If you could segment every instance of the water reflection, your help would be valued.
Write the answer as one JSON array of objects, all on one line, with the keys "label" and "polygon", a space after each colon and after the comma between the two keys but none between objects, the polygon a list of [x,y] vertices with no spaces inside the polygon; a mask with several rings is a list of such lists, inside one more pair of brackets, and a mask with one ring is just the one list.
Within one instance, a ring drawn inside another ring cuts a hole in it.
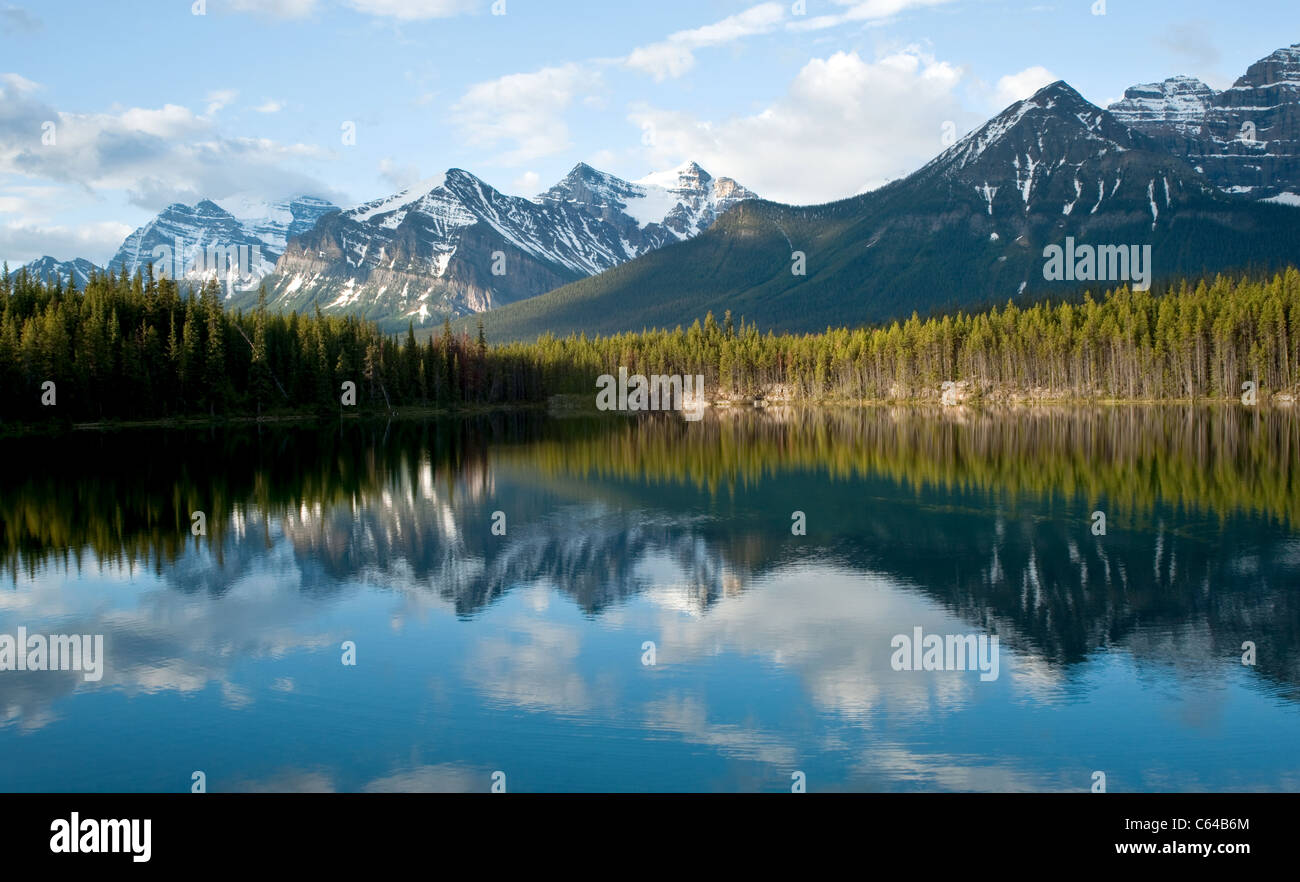
[{"label": "water reflection", "polygon": [[[178,790],[201,768],[214,790],[484,790],[503,769],[513,790],[786,789],[796,769],[817,789],[1087,789],[1093,769],[1106,769],[1111,789],[1300,789],[1300,766],[1287,748],[1300,734],[1300,544],[1296,476],[1300,418],[1286,411],[1133,407],[986,413],[879,409],[715,414],[701,424],[671,420],[556,420],[520,413],[449,422],[212,432],[146,431],[5,442],[0,492],[0,553],[11,584],[0,592],[0,632],[104,633],[108,670],[96,685],[73,673],[0,671],[0,789]],[[990,684],[967,672],[894,672],[889,639],[919,626],[927,633],[995,633],[1002,642],[1001,678]],[[358,643],[358,667],[340,665],[341,641]],[[206,512],[208,536],[190,535],[190,512]],[[1107,512],[1107,535],[1092,535],[1090,513]],[[807,514],[807,536],[790,535],[793,511]],[[1257,644],[1257,665],[1241,665],[1243,641]],[[656,643],[656,665],[642,665],[644,641]],[[505,513],[507,535],[492,534],[493,513]]]}]

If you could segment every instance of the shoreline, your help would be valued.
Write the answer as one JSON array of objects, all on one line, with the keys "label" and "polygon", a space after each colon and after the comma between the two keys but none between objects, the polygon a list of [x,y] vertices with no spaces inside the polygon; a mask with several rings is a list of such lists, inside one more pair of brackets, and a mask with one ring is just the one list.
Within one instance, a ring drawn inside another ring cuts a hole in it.
[{"label": "shoreline", "polygon": [[[140,429],[166,429],[185,430],[217,428],[353,422],[378,422],[463,419],[491,414],[536,411],[550,418],[594,417],[599,418],[637,417],[654,411],[598,411],[592,396],[560,393],[543,402],[527,402],[461,407],[410,407],[327,415],[317,412],[283,413],[261,416],[243,414],[208,417],[175,417],[135,420],[101,420],[85,422],[0,422],[0,438]],[[1240,408],[1264,411],[1291,411],[1296,405],[1295,399],[1286,394],[1266,397],[1256,405],[1244,405],[1239,398],[1152,399],[1067,396],[990,395],[949,402],[935,395],[860,399],[829,398],[792,400],[738,397],[709,402],[704,409],[720,415],[725,413],[892,407],[929,410],[937,413],[1008,412],[1045,408],[1126,407]]]},{"label": "shoreline", "polygon": [[99,432],[142,428],[197,429],[239,426],[279,425],[330,422],[371,422],[401,420],[406,421],[428,418],[465,418],[494,413],[545,409],[545,403],[525,402],[499,405],[477,405],[453,408],[405,407],[386,410],[327,415],[312,411],[280,413],[263,416],[244,414],[209,417],[173,417],[132,420],[109,419],[86,422],[62,422],[54,420],[46,422],[0,422],[0,438],[50,433]]}]

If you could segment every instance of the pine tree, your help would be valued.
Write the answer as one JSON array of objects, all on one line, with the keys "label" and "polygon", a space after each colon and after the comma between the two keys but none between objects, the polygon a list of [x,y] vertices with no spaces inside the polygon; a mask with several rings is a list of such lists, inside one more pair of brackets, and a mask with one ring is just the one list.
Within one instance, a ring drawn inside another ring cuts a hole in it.
[{"label": "pine tree", "polygon": [[257,307],[254,316],[254,332],[251,353],[250,391],[255,403],[259,418],[271,399],[272,391],[272,381],[267,344],[267,294],[265,285],[261,285],[259,292]]}]

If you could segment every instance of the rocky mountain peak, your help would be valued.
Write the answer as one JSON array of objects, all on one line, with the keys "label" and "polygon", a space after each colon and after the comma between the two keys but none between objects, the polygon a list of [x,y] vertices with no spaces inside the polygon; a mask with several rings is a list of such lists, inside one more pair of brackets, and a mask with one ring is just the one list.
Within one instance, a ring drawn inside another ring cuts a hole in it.
[{"label": "rocky mountain peak", "polygon": [[211,199],[203,199],[193,205],[173,202],[154,218],[129,235],[108,265],[114,272],[124,267],[130,275],[152,262],[166,262],[168,253],[173,264],[165,271],[179,275],[188,273],[193,263],[193,255],[198,249],[241,247],[245,249],[254,277],[267,273],[284,250],[289,239],[308,230],[325,214],[337,209],[332,203],[314,196],[301,196],[277,203],[245,203],[235,197],[244,217],[240,218]]},{"label": "rocky mountain peak", "polygon": [[1023,172],[1015,176],[1019,187],[1024,176],[1032,178],[1039,165],[1048,159],[1075,166],[1102,151],[1123,151],[1134,147],[1134,134],[1107,112],[1090,103],[1064,81],[1057,81],[1044,87],[1029,98],[1017,102],[943,152],[923,170],[929,174],[976,176],[1005,173],[1005,166],[1010,165]]},{"label": "rocky mountain peak", "polygon": [[695,161],[688,161],[673,169],[652,173],[636,181],[637,184],[662,188],[668,190],[690,190],[702,192],[709,190],[709,185],[713,180],[712,176]]},{"label": "rocky mountain peak", "polygon": [[1289,47],[1281,48],[1251,65],[1245,74],[1235,82],[1233,89],[1257,89],[1273,87],[1288,87],[1295,90],[1300,90],[1300,44],[1295,44]]},{"label": "rocky mountain peak", "polygon": [[1190,76],[1175,76],[1158,83],[1136,85],[1127,89],[1122,100],[1108,108],[1116,118],[1130,127],[1147,123],[1160,123],[1195,133],[1199,132],[1201,124],[1217,93],[1201,80]]},{"label": "rocky mountain peak", "polygon": [[408,321],[424,324],[522,299],[603,270],[707,229],[731,204],[754,195],[730,179],[714,179],[694,162],[652,178],[665,184],[627,181],[580,162],[557,184],[531,200],[502,193],[467,171],[455,168],[395,195],[369,202],[333,217],[327,217],[289,246],[268,283],[275,307],[299,309],[318,303],[326,310],[364,311],[391,327],[403,328]]},{"label": "rocky mountain peak", "polygon": [[1212,184],[1225,191],[1252,197],[1300,204],[1300,107],[1300,43],[1277,50],[1252,64],[1231,88],[1217,92],[1193,77],[1175,77],[1158,84],[1133,86],[1110,109],[1120,121],[1152,139],[1169,152],[1188,159]]},{"label": "rocky mountain peak", "polygon": [[56,258],[46,255],[25,265],[29,274],[48,283],[58,281],[66,285],[70,280],[79,288],[84,288],[91,274],[99,269],[89,261],[79,258],[60,262]]}]

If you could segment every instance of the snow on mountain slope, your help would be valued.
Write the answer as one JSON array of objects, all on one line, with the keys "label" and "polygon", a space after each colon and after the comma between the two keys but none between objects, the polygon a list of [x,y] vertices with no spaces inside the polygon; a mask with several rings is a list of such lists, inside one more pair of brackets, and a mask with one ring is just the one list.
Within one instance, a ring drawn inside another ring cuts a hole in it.
[{"label": "snow on mountain slope", "polygon": [[89,261],[79,258],[62,262],[50,256],[45,256],[24,265],[29,274],[46,282],[51,283],[57,280],[66,285],[70,278],[79,289],[83,289],[88,281],[91,273],[98,271],[98,267]]},{"label": "snow on mountain slope", "polygon": [[1216,92],[1210,87],[1194,77],[1176,76],[1159,83],[1137,85],[1127,89],[1122,100],[1111,105],[1108,110],[1124,124],[1141,129],[1162,126],[1178,132],[1194,136],[1201,135],[1208,114],[1212,109]]},{"label": "snow on mountain slope", "polygon": [[293,199],[275,203],[243,202],[231,207],[246,231],[263,243],[265,251],[276,259],[284,252],[288,239],[310,230],[322,216],[339,208],[329,201],[309,196],[300,196]]},{"label": "snow on mountain slope", "polygon": [[[718,216],[735,204],[746,199],[757,198],[755,194],[729,178],[713,178],[696,163],[688,162],[676,169],[665,172],[654,173],[634,182],[646,192],[641,203],[629,207],[629,212],[637,216],[658,221],[684,238],[697,234],[708,228]],[[637,209],[643,213],[636,215]]]},{"label": "snow on mountain slope", "polygon": [[1192,77],[1173,77],[1161,83],[1135,86],[1127,90],[1124,98],[1109,108],[1119,121],[1158,141],[1167,151],[1186,158],[1222,190],[1262,199],[1272,199],[1284,194],[1300,192],[1300,43],[1278,50],[1251,65],[1232,87],[1219,93]]},{"label": "snow on mountain slope", "polygon": [[[1185,160],[1087,101],[1063,81],[1009,107],[912,175],[861,195],[825,205],[796,207],[760,200],[746,201],[725,214],[703,235],[523,303],[508,305],[481,317],[489,340],[532,340],[539,334],[605,334],[689,325],[710,311],[717,316],[728,310],[763,328],[801,332],[906,319],[909,315],[981,309],[1019,297],[1027,299],[1073,297],[1125,284],[1139,287],[1226,271],[1266,272],[1293,263],[1300,250],[1300,214],[1293,208],[1224,194]],[[1053,270],[1052,248],[1073,255],[1076,242],[1089,258],[1069,259],[1070,272]],[[804,253],[806,276],[791,272],[791,254]]]},{"label": "snow on mountain slope", "polygon": [[643,182],[630,182],[580,163],[559,183],[532,199],[503,194],[465,170],[453,169],[397,194],[368,202],[328,218],[289,245],[268,282],[274,306],[281,309],[321,308],[365,315],[390,327],[401,327],[408,321],[423,324],[531,297],[579,278],[595,274],[667,244],[689,238],[708,228],[722,211],[754,194],[728,178],[715,179],[693,162]]},{"label": "snow on mountain slope", "polygon": [[[258,281],[273,270],[289,239],[308,230],[325,214],[338,209],[325,200],[305,196],[277,203],[261,203],[233,200],[241,212],[242,219],[211,200],[204,200],[192,206],[175,202],[128,236],[107,266],[116,273],[124,266],[130,275],[152,263],[156,272],[200,282],[211,276],[214,260],[209,257],[209,249],[236,249],[235,255],[246,254],[246,270],[240,286],[255,288]],[[223,267],[231,262],[223,257],[218,261]]]},{"label": "snow on mountain slope", "polygon": [[1146,213],[1153,227],[1181,195],[1203,195],[1213,188],[1181,160],[1164,153],[1158,144],[1119,122],[1113,115],[1091,104],[1065,82],[1056,82],[1011,107],[937,157],[916,175],[917,181],[930,179],[975,201],[989,217],[1034,213],[1060,217],[1097,215],[1109,211]]},{"label": "snow on mountain slope", "polygon": [[683,239],[696,235],[711,226],[716,217],[743,199],[757,198],[755,194],[728,177],[715,179],[694,162],[688,162],[675,169],[651,174],[635,182],[628,182],[580,163],[562,182],[538,197],[539,201],[565,202],[580,206],[608,221],[616,220],[618,213],[634,220],[639,228],[657,227],[672,238]]}]

